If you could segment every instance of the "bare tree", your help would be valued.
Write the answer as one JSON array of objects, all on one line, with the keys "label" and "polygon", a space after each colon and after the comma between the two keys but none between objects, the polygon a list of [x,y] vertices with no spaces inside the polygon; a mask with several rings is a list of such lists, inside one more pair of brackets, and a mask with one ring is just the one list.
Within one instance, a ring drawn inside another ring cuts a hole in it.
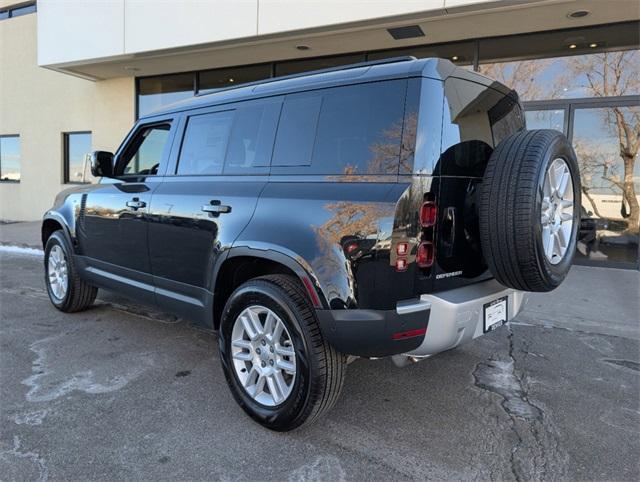
[{"label": "bare tree", "polygon": [[483,74],[504,84],[515,90],[522,100],[527,100],[550,99],[558,97],[557,87],[556,84],[546,84],[538,81],[538,76],[552,64],[553,59],[539,59],[537,60],[528,60],[516,62],[509,62],[486,64],[479,65],[479,71]]},{"label": "bare tree", "polygon": [[[585,96],[596,97],[618,97],[626,95],[637,94],[640,90],[640,52],[636,50],[629,50],[576,56],[563,59],[552,59],[532,60],[480,65],[481,72],[515,89],[524,100],[552,99],[560,96],[559,86],[580,83],[579,87],[585,90]],[[581,168],[593,179],[598,178],[606,182],[605,187],[621,190],[623,204],[621,210],[628,223],[627,231],[631,233],[639,233],[640,210],[634,182],[634,170],[640,144],[640,110],[636,107],[612,107],[603,110],[604,121],[610,130],[616,134],[619,141],[619,154],[623,162],[623,172],[619,173],[614,163],[609,157],[597,156],[595,152],[590,152],[585,144],[580,147],[578,154],[581,159]],[[564,62],[565,74],[551,83],[540,82],[538,77],[555,62]],[[587,186],[582,188],[585,196],[594,207],[594,212],[599,213],[591,194],[592,186]]]},{"label": "bare tree", "polygon": [[[609,129],[617,134],[619,154],[623,162],[623,172],[620,177],[611,162],[601,157],[601,178],[621,190],[623,206],[621,210],[628,221],[627,232],[638,233],[640,229],[640,207],[636,193],[634,178],[635,163],[640,146],[640,109],[636,106],[631,108],[614,106],[603,111],[604,121]],[[581,78],[585,80],[584,86],[593,97],[616,97],[638,93],[640,89],[640,52],[635,50],[616,52],[607,52],[589,55],[572,57],[568,61],[569,75],[575,78]],[[582,156],[590,157],[589,152],[581,152]]]}]

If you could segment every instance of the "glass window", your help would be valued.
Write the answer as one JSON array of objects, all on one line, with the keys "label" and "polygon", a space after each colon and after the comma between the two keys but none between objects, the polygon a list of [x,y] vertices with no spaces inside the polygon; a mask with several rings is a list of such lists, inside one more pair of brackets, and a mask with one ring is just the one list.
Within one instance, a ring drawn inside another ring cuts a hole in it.
[{"label": "glass window", "polygon": [[207,93],[222,88],[249,82],[265,79],[271,77],[271,64],[262,64],[242,67],[218,69],[205,71],[199,73],[198,89],[199,93]]},{"label": "glass window", "polygon": [[189,117],[181,148],[179,161],[176,174],[191,175],[213,175],[221,173],[234,115],[234,111],[226,111],[207,114],[196,115]]},{"label": "glass window", "polygon": [[11,18],[24,15],[37,12],[36,11],[36,4],[34,3],[32,4],[14,8],[11,11]]},{"label": "glass window", "polygon": [[619,96],[640,94],[640,84],[637,73],[640,69],[640,53],[637,49],[640,42],[640,33],[636,22],[623,23],[563,31],[555,31],[485,39],[479,40],[480,72],[485,74],[515,89],[523,100],[532,100]]},{"label": "glass window", "polygon": [[345,55],[311,59],[297,60],[282,62],[277,63],[275,69],[276,76],[284,76],[309,71],[318,70],[361,62],[365,60],[364,54],[351,54]]},{"label": "glass window", "polygon": [[519,105],[515,98],[504,94],[494,89],[478,83],[451,77],[445,83],[445,91],[444,124],[442,138],[442,145],[445,149],[455,144],[472,140],[482,141],[492,148],[506,137],[524,128],[524,118]]},{"label": "glass window", "polygon": [[311,164],[311,157],[322,98],[316,93],[310,94],[296,94],[287,96],[283,106],[281,119],[278,128],[274,151],[273,166],[307,166]]},{"label": "glass window", "polygon": [[138,79],[138,115],[143,116],[169,104],[188,98],[194,95],[194,79],[195,74],[190,73],[179,74],[142,78]]},{"label": "glass window", "polygon": [[252,168],[269,166],[271,159],[274,138],[280,112],[281,101],[269,101],[248,104],[237,109],[225,160],[224,173],[237,174],[254,172]]},{"label": "glass window", "polygon": [[578,257],[601,261],[629,263],[635,265],[638,254],[640,203],[640,171],[638,138],[640,134],[640,106],[619,107],[578,108],[574,111],[573,142],[580,168],[582,187],[582,219],[578,244]]},{"label": "glass window", "polygon": [[299,172],[309,174],[333,174],[337,175],[352,174],[397,174],[402,132],[406,80],[356,85],[329,89],[309,93],[287,96],[278,130],[274,154],[273,166],[314,166],[310,169],[287,171],[287,173]]},{"label": "glass window", "polygon": [[312,159],[314,173],[331,174],[397,174],[403,122],[405,89],[407,81],[392,81],[358,85],[327,90],[324,95],[320,114]]},{"label": "glass window", "polygon": [[12,181],[16,182],[20,181],[21,159],[20,138],[17,134],[10,136],[0,136],[0,181]]},{"label": "glass window", "polygon": [[123,157],[118,163],[117,173],[123,175],[153,175],[157,174],[159,166],[162,160],[169,136],[170,128],[170,124],[161,124],[145,128],[138,133],[132,142],[127,148]]},{"label": "glass window", "polygon": [[379,51],[369,53],[367,57],[370,60],[375,60],[403,56],[414,56],[417,58],[428,58],[433,57],[449,59],[456,64],[462,66],[472,66],[474,60],[475,42],[462,42],[456,43],[433,45],[421,46]]},{"label": "glass window", "polygon": [[64,133],[64,183],[82,183],[87,182],[91,179],[90,174],[90,164],[87,160],[87,157],[91,152],[92,137],[90,132],[78,132],[74,133]]},{"label": "glass window", "polygon": [[525,112],[525,116],[527,128],[531,130],[536,129],[553,129],[564,133],[564,125],[565,113],[564,109],[550,109],[546,110],[529,110]]},{"label": "glass window", "polygon": [[535,100],[633,95],[640,94],[640,82],[636,73],[640,70],[640,50],[628,50],[626,51],[610,52],[545,59],[528,60],[480,65],[480,72],[516,90],[523,100]]}]

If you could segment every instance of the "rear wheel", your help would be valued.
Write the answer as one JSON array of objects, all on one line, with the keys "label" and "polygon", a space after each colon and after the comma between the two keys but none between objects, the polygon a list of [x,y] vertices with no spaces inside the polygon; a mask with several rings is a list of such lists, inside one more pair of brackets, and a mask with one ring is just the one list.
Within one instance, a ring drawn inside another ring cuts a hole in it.
[{"label": "rear wheel", "polygon": [[90,285],[80,278],[75,267],[68,242],[62,231],[58,230],[53,233],[46,242],[44,258],[45,268],[45,282],[50,300],[55,307],[64,312],[75,312],[84,310],[92,305],[97,295],[97,288]]},{"label": "rear wheel", "polygon": [[580,180],[576,156],[569,142],[562,133],[551,130],[520,131],[503,140],[494,151],[486,169],[481,189],[480,213],[480,229],[483,254],[493,275],[501,284],[519,290],[543,292],[553,290],[563,281],[571,266],[576,245],[580,211]]},{"label": "rear wheel", "polygon": [[323,339],[313,310],[304,291],[295,278],[284,275],[270,275],[248,281],[235,290],[226,304],[221,321],[219,343],[222,366],[229,386],[234,397],[247,414],[265,427],[280,431],[291,430],[305,423],[311,423],[333,406],[342,388],[346,366],[346,358],[335,350]]}]

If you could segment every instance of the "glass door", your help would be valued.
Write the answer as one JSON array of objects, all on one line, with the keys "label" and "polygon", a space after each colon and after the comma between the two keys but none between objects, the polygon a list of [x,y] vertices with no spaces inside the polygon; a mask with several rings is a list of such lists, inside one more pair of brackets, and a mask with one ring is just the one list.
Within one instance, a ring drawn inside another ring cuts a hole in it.
[{"label": "glass door", "polygon": [[628,97],[601,99],[561,99],[552,101],[528,102],[525,106],[525,116],[528,129],[554,129],[565,133],[572,142],[578,158],[582,185],[582,216],[575,263],[636,269],[640,267],[639,229],[640,201],[640,165],[638,161],[640,144],[640,103],[638,99]]},{"label": "glass door", "polygon": [[577,250],[577,262],[604,263],[609,266],[628,267],[637,267],[639,259],[640,171],[639,155],[640,137],[640,107],[636,105],[613,104],[609,105],[583,104],[571,106],[571,138],[579,162],[582,185],[582,219]]},{"label": "glass door", "polygon": [[566,121],[567,117],[565,108],[560,106],[553,108],[534,108],[530,110],[528,108],[525,112],[525,117],[527,129],[552,129],[557,130],[566,134],[567,130]]}]

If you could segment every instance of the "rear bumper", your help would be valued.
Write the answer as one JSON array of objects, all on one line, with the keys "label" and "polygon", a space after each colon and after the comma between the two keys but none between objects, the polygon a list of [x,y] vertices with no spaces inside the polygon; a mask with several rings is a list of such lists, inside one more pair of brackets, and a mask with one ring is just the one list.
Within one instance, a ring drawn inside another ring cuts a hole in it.
[{"label": "rear bumper", "polygon": [[404,353],[418,348],[422,344],[429,320],[429,304],[415,299],[415,302],[402,304],[395,310],[317,310],[318,317],[323,335],[328,342],[337,350],[344,354],[366,357],[381,357]]},{"label": "rear bumper", "polygon": [[427,334],[419,347],[405,353],[414,356],[429,356],[450,349],[480,336],[484,334],[484,305],[501,297],[507,297],[508,320],[513,319],[521,310],[528,298],[528,293],[504,287],[493,279],[483,282],[452,290],[431,295],[422,295],[420,300],[427,301],[431,304],[431,315]]},{"label": "rear bumper", "polygon": [[395,310],[318,310],[317,312],[323,336],[335,349],[345,354],[366,357],[380,357],[401,354],[416,356],[429,356],[446,350],[484,334],[483,312],[485,304],[498,298],[507,297],[508,319],[511,320],[522,308],[526,300],[526,293],[504,287],[494,280],[489,280],[484,282],[448,291],[424,295],[418,299],[399,302]]}]

